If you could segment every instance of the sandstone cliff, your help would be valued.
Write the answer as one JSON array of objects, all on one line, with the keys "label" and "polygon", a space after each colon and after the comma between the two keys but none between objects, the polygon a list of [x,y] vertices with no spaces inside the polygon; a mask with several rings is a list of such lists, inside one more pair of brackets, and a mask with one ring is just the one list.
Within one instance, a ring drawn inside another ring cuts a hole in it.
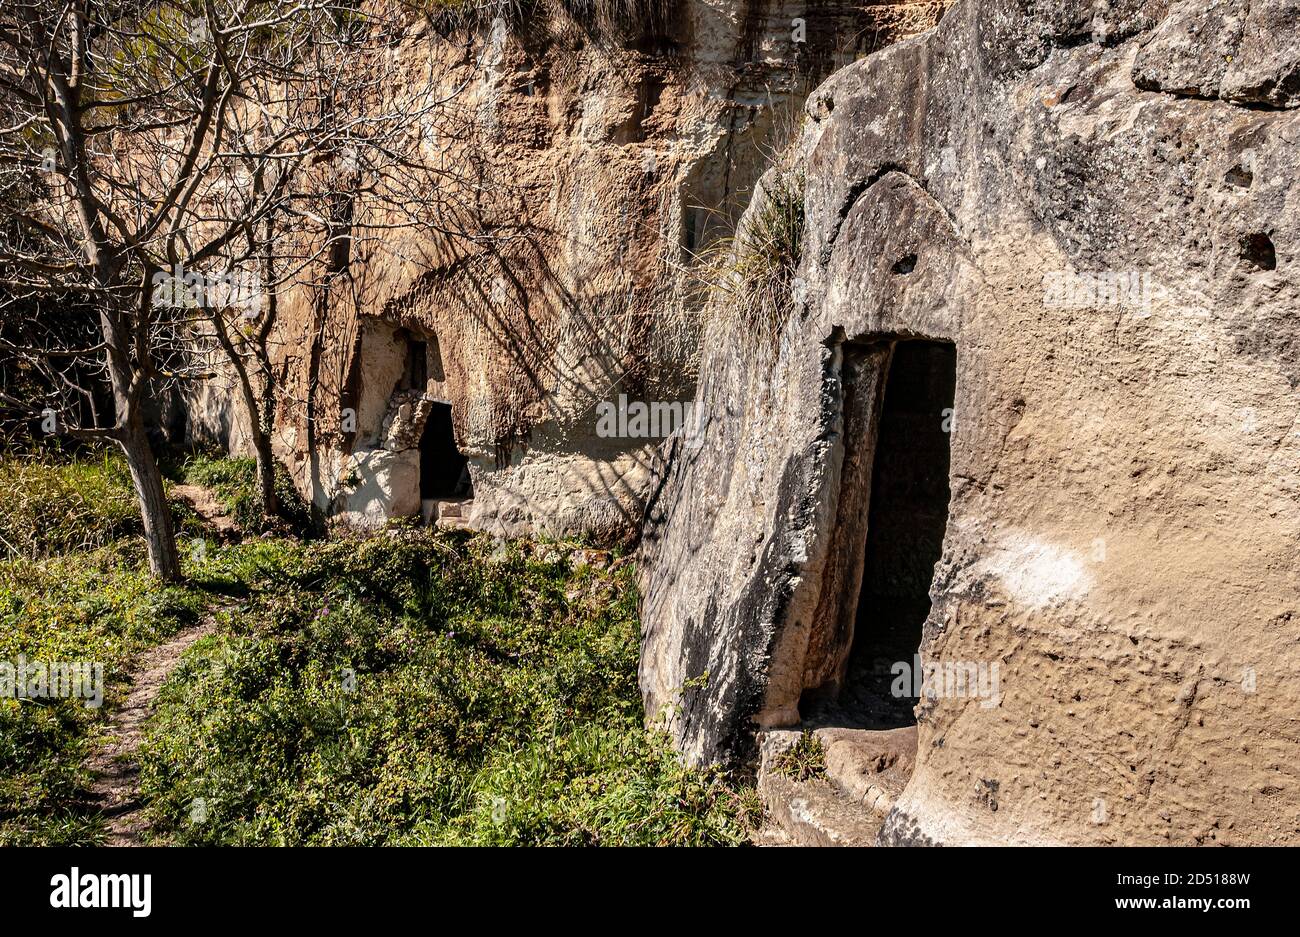
[{"label": "sandstone cliff", "polygon": [[[429,410],[418,398],[449,404],[456,446],[468,459],[474,498],[460,509],[471,526],[511,535],[541,532],[614,541],[636,534],[658,439],[599,436],[596,407],[603,400],[681,401],[692,397],[699,342],[699,277],[693,272],[712,246],[729,236],[757,178],[799,125],[799,109],[808,92],[834,68],[936,23],[944,2],[825,4],[814,13],[782,0],[694,0],[682,3],[533,5],[515,16],[415,20],[392,49],[417,84],[431,75],[453,100],[455,131],[431,131],[426,154],[439,168],[422,188],[431,204],[446,206],[443,230],[359,241],[340,275],[328,282],[316,269],[285,300],[279,368],[286,391],[277,418],[277,450],[302,489],[323,511],[355,523],[372,524],[420,511],[420,435]],[[215,436],[238,449],[241,414],[225,386],[209,388],[194,407],[193,434]]]},{"label": "sandstone cliff", "polygon": [[647,527],[642,684],[649,711],[663,714],[693,760],[751,760],[755,730],[799,724],[808,691],[843,677],[866,530],[862,465],[874,442],[871,420],[894,341],[926,337],[956,346],[949,514],[920,649],[925,660],[996,663],[1001,676],[997,699],[922,698],[915,772],[881,833],[884,842],[1007,843],[1294,843],[1300,840],[1300,702],[1292,689],[1300,666],[1300,418],[1299,156],[1300,20],[1295,2],[1227,2],[959,0],[937,29],[841,69],[806,101],[807,127],[787,165],[805,179],[801,282],[772,345],[739,354],[735,335],[705,334],[699,398],[713,415],[701,448],[674,452]]}]

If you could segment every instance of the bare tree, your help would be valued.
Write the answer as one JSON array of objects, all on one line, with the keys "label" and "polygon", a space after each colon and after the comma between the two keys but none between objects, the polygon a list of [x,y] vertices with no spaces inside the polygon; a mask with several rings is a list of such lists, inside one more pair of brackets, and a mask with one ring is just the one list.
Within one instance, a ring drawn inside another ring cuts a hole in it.
[{"label": "bare tree", "polygon": [[[271,362],[280,289],[313,272],[340,276],[359,239],[381,239],[397,228],[420,226],[458,237],[478,237],[471,215],[437,198],[439,175],[458,176],[457,167],[429,155],[448,151],[447,138],[472,132],[453,104],[462,88],[441,88],[431,68],[422,76],[398,72],[402,61],[391,53],[410,21],[401,3],[360,4],[325,0],[13,0],[0,15],[0,190],[12,207],[11,221],[0,233],[0,308],[29,325],[74,294],[94,303],[99,321],[95,341],[24,327],[1,349],[43,375],[44,400],[4,398],[6,405],[55,418],[62,433],[115,440],[125,454],[138,495],[153,572],[167,580],[179,577],[179,564],[161,477],[146,431],[146,413],[157,396],[177,385],[232,370],[249,420],[264,511],[277,511],[271,434],[278,390]],[[113,414],[86,409],[97,378],[112,388]]]}]

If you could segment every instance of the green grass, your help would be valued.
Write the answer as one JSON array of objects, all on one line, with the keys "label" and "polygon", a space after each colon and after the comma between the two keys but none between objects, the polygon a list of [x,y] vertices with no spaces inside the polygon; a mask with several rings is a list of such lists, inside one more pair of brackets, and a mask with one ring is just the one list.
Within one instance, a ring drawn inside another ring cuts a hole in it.
[{"label": "green grass", "polygon": [[142,781],[162,837],[183,844],[518,844],[739,843],[754,801],[718,774],[685,770],[662,737],[644,730],[636,680],[637,627],[630,566],[613,573],[571,566],[564,549],[408,531],[398,536],[312,546],[258,545],[256,557],[228,550],[212,562],[213,582],[230,583],[232,565],[254,574],[245,604],[231,612],[221,633],[197,645],[165,689],[143,759]]},{"label": "green grass", "polygon": [[710,293],[710,314],[719,317],[728,330],[770,347],[777,342],[794,308],[793,288],[803,248],[805,179],[798,173],[777,174],[763,189],[762,200],[753,211],[745,216],[742,229],[732,241],[718,243],[704,258]]},{"label": "green grass", "polygon": [[[88,709],[81,700],[0,698],[0,844],[76,845],[97,842],[103,835],[103,821],[85,798],[90,779],[83,763],[97,742],[110,708],[121,700],[131,662],[140,653],[198,619],[208,598],[195,588],[162,586],[148,574],[138,510],[125,462],[115,450],[69,456],[60,453],[0,458],[0,535],[5,543],[0,561],[0,660],[13,665],[20,656],[29,661],[100,664],[103,668],[107,705]],[[180,530],[192,533],[202,531],[193,515],[178,505],[174,516]]]},{"label": "green grass", "polygon": [[[172,473],[177,480],[212,489],[238,526],[246,532],[260,533],[273,528],[265,521],[256,482],[256,461],[252,458],[230,458],[199,452],[188,455]],[[290,531],[301,536],[314,533],[314,524],[310,509],[294,486],[286,470],[277,463],[276,470],[276,492],[280,502],[282,516]]]},{"label": "green grass", "polygon": [[105,708],[87,708],[82,701],[0,698],[0,844],[78,845],[98,841],[103,823],[84,799],[89,778],[83,764],[104,724],[108,708],[120,700],[131,660],[138,652],[168,637],[199,616],[204,599],[192,589],[159,586],[148,574],[144,559],[129,541],[118,546],[37,561],[20,559],[0,562],[0,659],[13,664],[21,655],[29,661],[98,663],[103,666],[106,695]]},{"label": "green grass", "polygon": [[92,458],[55,461],[52,457],[9,457],[0,460],[0,546],[4,556],[34,559],[79,550],[92,550],[142,532],[139,514],[126,463],[117,452],[107,451]]},{"label": "green grass", "polygon": [[[58,498],[77,509],[49,511],[22,500],[0,530],[30,529],[29,552],[0,563],[0,660],[96,661],[105,665],[107,706],[90,710],[76,700],[0,701],[0,844],[89,844],[103,839],[104,821],[87,801],[85,759],[100,741],[107,713],[121,701],[135,656],[217,609],[218,631],[194,645],[164,688],[141,757],[143,790],[160,842],[299,844],[731,844],[744,842],[758,808],[753,790],[720,773],[685,769],[663,736],[645,730],[636,677],[638,627],[632,565],[582,566],[574,549],[398,528],[376,538],[308,542],[265,537],[186,554],[187,585],[165,588],[148,576],[142,541],[124,517],[129,495],[119,460],[110,455],[44,467],[0,465],[28,499],[39,495],[38,478],[62,478]],[[249,463],[200,457],[181,465],[185,477],[237,500],[252,476]],[[122,518],[80,537],[72,528],[100,516]],[[191,534],[199,531],[195,518],[179,515]]]},{"label": "green grass", "polygon": [[825,751],[822,743],[812,732],[804,731],[797,742],[789,749],[774,758],[772,767],[775,772],[802,782],[826,776]]}]

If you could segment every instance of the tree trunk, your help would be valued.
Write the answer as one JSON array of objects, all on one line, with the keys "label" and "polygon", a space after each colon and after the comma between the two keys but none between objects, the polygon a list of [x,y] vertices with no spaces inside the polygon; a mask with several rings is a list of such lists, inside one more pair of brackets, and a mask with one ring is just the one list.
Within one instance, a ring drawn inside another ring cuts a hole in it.
[{"label": "tree trunk", "polygon": [[181,571],[170,510],[165,494],[162,477],[151,449],[143,423],[138,414],[133,413],[123,428],[119,440],[131,473],[140,508],[148,550],[150,569],[156,576],[165,581],[173,582],[181,580]]},{"label": "tree trunk", "polygon": [[256,479],[263,518],[267,523],[278,517],[280,508],[275,488],[275,464],[271,439],[273,428],[273,379],[265,343],[270,326],[270,319],[265,320],[258,338],[246,340],[246,346],[251,345],[256,356],[258,382],[261,391],[254,385],[254,379],[219,310],[210,317],[214,332],[236,376],[244,405],[256,458]]},{"label": "tree trunk", "polygon": [[275,484],[275,466],[270,437],[255,421],[252,430],[253,441],[256,457],[256,468],[257,480],[264,517],[269,520],[278,516],[280,509]]},{"label": "tree trunk", "polygon": [[[279,515],[279,505],[275,487],[275,463],[272,448],[268,410],[265,400],[259,400],[259,396],[253,385],[253,379],[234,347],[222,331],[219,335],[236,372],[248,419],[248,423],[256,458],[256,479],[264,521],[270,522]],[[263,374],[263,388],[269,390],[269,377]]]}]

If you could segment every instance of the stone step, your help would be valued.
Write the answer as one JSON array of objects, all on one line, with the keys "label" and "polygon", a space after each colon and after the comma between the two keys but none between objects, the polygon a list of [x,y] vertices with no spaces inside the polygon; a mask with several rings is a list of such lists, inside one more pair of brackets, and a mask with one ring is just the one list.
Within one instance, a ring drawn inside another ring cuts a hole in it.
[{"label": "stone step", "polygon": [[760,775],[759,789],[767,810],[768,823],[758,835],[756,842],[761,845],[833,846],[872,846],[884,818],[853,803],[831,784],[821,779],[801,781],[776,773]]},{"label": "stone step", "polygon": [[468,499],[423,499],[421,506],[422,521],[427,525],[431,525],[441,528],[457,528],[467,526],[472,500]]},{"label": "stone step", "polygon": [[879,829],[911,775],[916,749],[916,727],[879,731],[823,727],[809,730],[822,746],[821,766],[804,778],[794,777],[781,764],[781,757],[797,745],[804,733],[798,729],[760,733],[761,760],[758,787],[767,809],[768,823],[755,839],[759,845],[873,846]]},{"label": "stone step", "polygon": [[819,728],[813,733],[823,745],[827,778],[848,798],[883,816],[890,811],[912,774],[917,746],[915,726],[889,730],[865,730],[834,728]]}]

